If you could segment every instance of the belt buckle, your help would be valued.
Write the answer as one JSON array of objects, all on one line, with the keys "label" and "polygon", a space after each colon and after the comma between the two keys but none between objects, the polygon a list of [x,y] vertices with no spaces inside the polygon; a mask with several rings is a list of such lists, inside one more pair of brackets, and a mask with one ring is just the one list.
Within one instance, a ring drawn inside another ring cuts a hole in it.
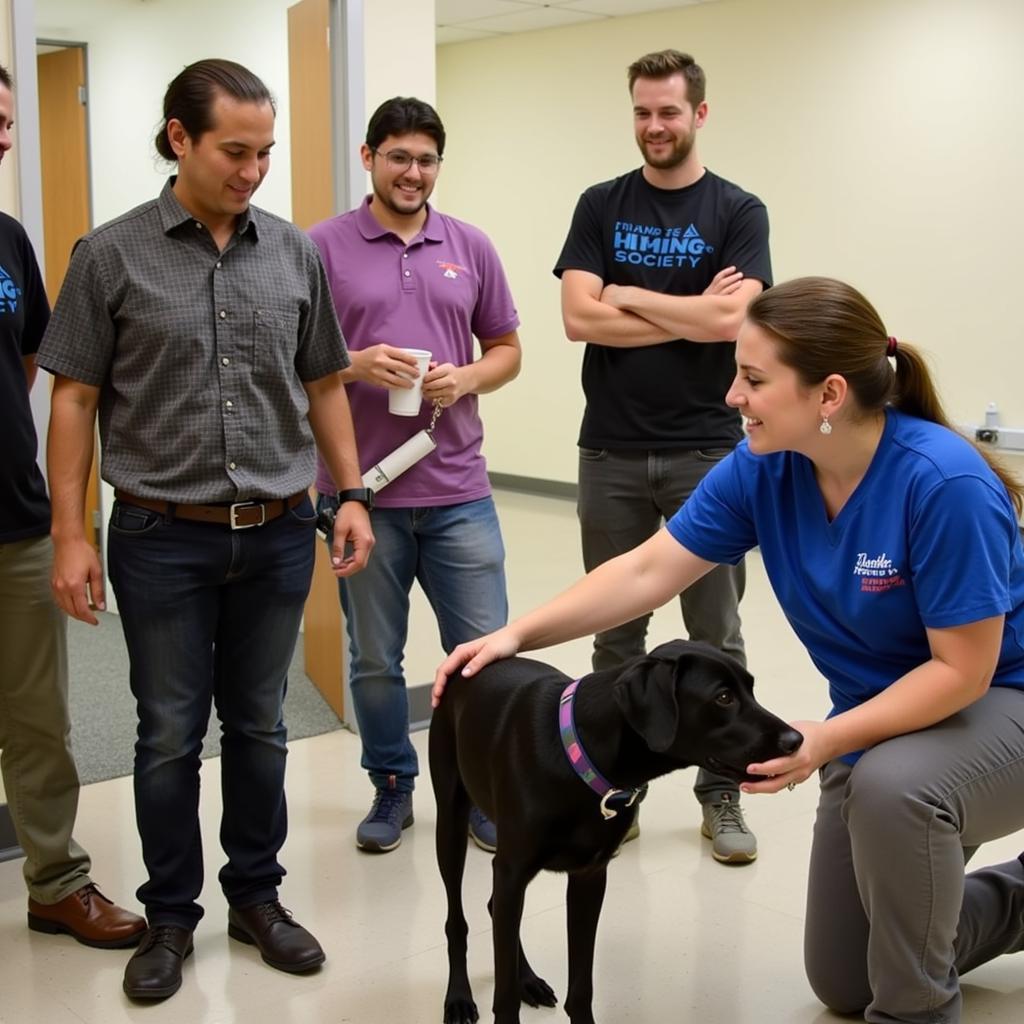
[{"label": "belt buckle", "polygon": [[[241,530],[264,525],[266,521],[266,511],[264,503],[251,501],[233,503],[229,507],[229,523],[231,530]],[[259,521],[246,524],[239,523],[237,518],[239,510],[259,507],[261,514]]]}]

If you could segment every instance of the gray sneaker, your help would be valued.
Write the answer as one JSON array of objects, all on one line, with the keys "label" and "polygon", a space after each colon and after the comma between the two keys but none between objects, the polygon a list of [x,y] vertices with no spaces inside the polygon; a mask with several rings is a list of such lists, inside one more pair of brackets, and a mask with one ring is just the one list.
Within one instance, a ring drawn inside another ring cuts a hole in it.
[{"label": "gray sneaker", "polygon": [[702,805],[703,818],[701,834],[712,841],[712,856],[719,862],[733,864],[745,864],[757,859],[757,839],[746,825],[740,805],[731,792],[721,792],[717,801]]},{"label": "gray sneaker", "polygon": [[414,823],[411,791],[402,791],[392,788],[378,788],[376,793],[373,804],[367,816],[362,820],[357,829],[356,842],[357,847],[368,852],[389,852],[401,845],[401,831]]}]

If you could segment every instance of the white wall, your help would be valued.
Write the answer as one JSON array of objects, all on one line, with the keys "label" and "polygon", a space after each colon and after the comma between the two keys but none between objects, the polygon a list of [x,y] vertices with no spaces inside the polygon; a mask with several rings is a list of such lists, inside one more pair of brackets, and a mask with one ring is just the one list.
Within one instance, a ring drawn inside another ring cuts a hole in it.
[{"label": "white wall", "polygon": [[270,172],[259,190],[257,204],[283,216],[291,215],[289,149],[287,0],[249,0],[244,4],[212,2],[208,0],[175,0],[174,4],[144,3],[94,7],[84,0],[59,24],[48,24],[46,0],[37,0],[37,37],[88,43],[89,115],[94,223],[100,224],[157,195],[170,169],[156,156],[152,140],[161,120],[162,99],[168,83],[185,65],[206,57],[222,57],[240,62],[262,78],[277,100],[276,142]]},{"label": "white wall", "polygon": [[[12,216],[18,216],[19,204],[17,167],[14,159],[5,159],[0,170],[0,210]],[[12,54],[12,45],[9,0],[1,0],[0,5],[0,62],[14,73]],[[17,122],[17,114],[15,110],[15,122]]]},{"label": "white wall", "polygon": [[435,97],[435,67],[434,26],[435,0],[364,0],[364,15],[366,118],[384,101],[397,95],[411,95],[433,104]]},{"label": "white wall", "polygon": [[[118,3],[113,0],[83,0],[72,6],[63,0],[51,9],[59,12],[59,22],[48,20],[48,0],[37,0],[37,37],[88,43],[89,111],[94,223],[101,223],[156,195],[170,169],[154,153],[153,138],[161,119],[162,98],[168,82],[187,64],[206,57],[222,57],[238,61],[263,78],[277,101],[276,143],[269,173],[256,197],[257,204],[282,216],[291,216],[291,186],[289,137],[287,8],[296,0],[249,0],[244,4],[198,0],[176,0],[172,3]],[[434,92],[433,0],[364,0],[364,34],[367,106],[371,111],[380,101],[402,90],[432,100]]]},{"label": "white wall", "polygon": [[1019,384],[1024,365],[1019,299],[1024,211],[1019,192],[1024,169],[1024,93],[1019,84],[1024,5],[1014,0],[725,0],[678,9],[502,38],[442,46],[438,52],[438,107],[451,137],[443,174],[445,208],[488,230],[506,263],[523,322],[524,369],[516,383],[482,402],[491,470],[575,482],[575,445],[582,405],[579,377],[580,347],[565,341],[560,319],[557,280],[550,274],[581,189],[638,165],[625,74],[626,65],[645,52],[671,46],[693,53],[708,73],[710,118],[698,142],[705,165],[762,196],[769,209],[776,281],[811,272],[840,277],[861,288],[880,310],[891,332],[930,351],[950,412],[959,422],[979,422],[988,401],[996,400],[1007,425],[1024,427],[1024,399]]}]

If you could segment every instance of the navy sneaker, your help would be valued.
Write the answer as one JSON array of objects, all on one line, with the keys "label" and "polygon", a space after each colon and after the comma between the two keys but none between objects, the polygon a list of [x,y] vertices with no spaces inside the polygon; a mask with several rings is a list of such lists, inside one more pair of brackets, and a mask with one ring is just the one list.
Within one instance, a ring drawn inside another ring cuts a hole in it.
[{"label": "navy sneaker", "polygon": [[370,852],[389,852],[400,846],[402,830],[412,825],[414,821],[411,791],[400,791],[394,788],[377,788],[373,804],[367,816],[359,824],[356,835],[356,844],[358,848]]},{"label": "navy sneaker", "polygon": [[473,806],[470,811],[469,824],[469,836],[480,849],[493,854],[496,850],[497,842],[496,827],[493,822],[484,815],[477,807]]}]

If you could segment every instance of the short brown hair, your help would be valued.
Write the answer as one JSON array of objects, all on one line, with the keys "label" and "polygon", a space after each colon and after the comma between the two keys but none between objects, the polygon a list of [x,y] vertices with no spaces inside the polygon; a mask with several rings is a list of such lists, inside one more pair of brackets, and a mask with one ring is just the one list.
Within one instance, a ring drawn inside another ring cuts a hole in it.
[{"label": "short brown hair", "polygon": [[694,109],[705,100],[706,80],[704,70],[699,66],[691,55],[672,49],[668,49],[644,55],[630,65],[627,70],[629,87],[631,93],[638,78],[663,79],[678,73],[683,75],[686,86],[686,98]]}]

